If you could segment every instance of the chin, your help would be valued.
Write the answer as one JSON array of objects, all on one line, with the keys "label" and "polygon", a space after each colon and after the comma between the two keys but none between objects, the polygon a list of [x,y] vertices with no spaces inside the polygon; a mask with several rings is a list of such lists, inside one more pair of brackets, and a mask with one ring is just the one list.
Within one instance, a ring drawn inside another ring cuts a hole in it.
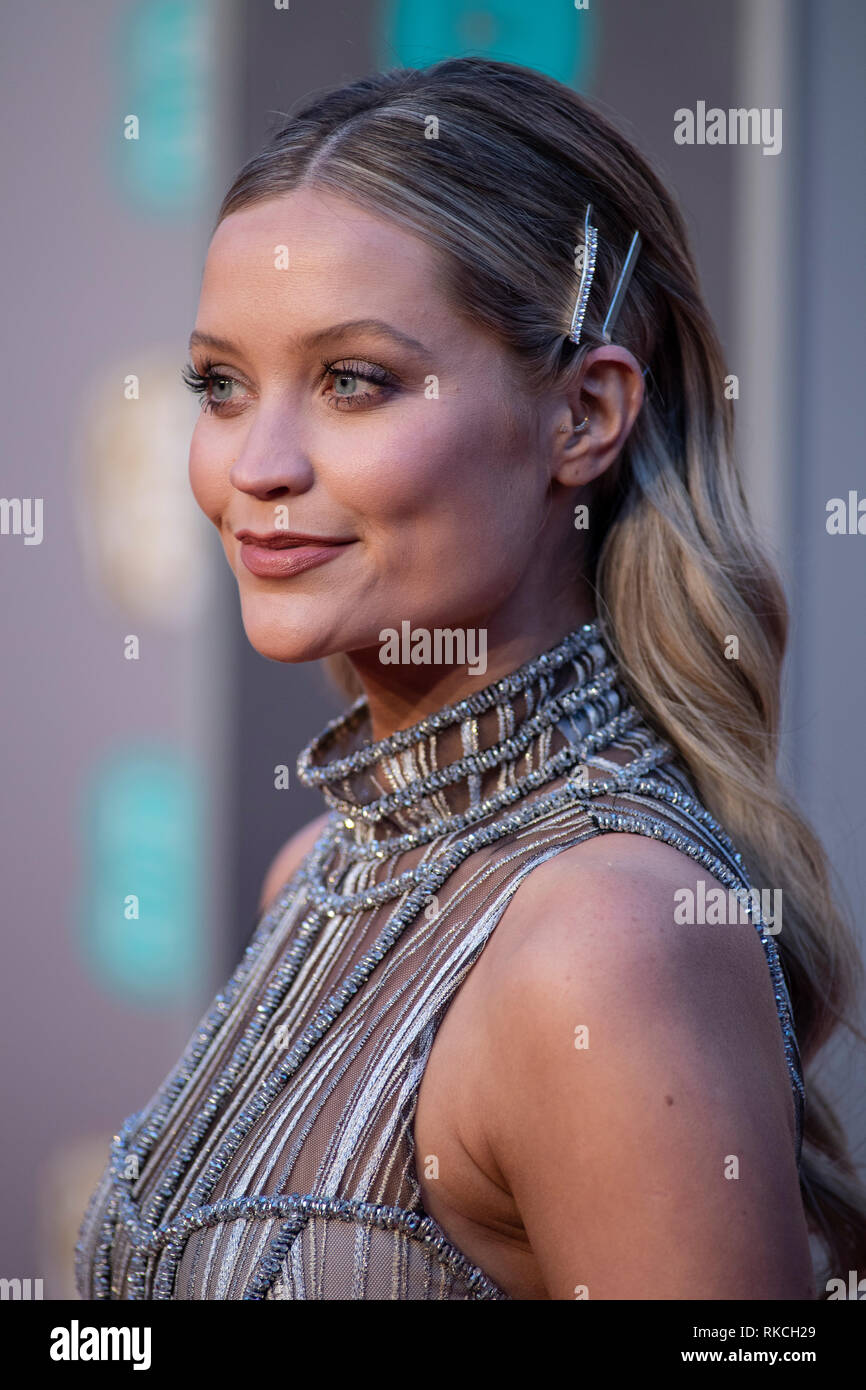
[{"label": "chin", "polygon": [[322,654],[302,642],[289,640],[285,635],[270,634],[263,636],[246,628],[247,637],[251,645],[259,655],[271,661],[289,664],[298,664],[318,659]]},{"label": "chin", "polygon": [[315,660],[324,655],[322,633],[316,626],[303,618],[297,611],[297,607],[283,597],[274,603],[241,600],[243,626],[249,643],[261,655],[270,660],[289,663],[298,663]]},{"label": "chin", "polygon": [[262,656],[269,660],[286,663],[300,663],[316,661],[340,652],[353,645],[341,619],[338,604],[333,598],[329,601],[320,597],[314,600],[307,596],[292,596],[285,592],[267,595],[244,593],[241,587],[241,616],[246,636],[251,646]]}]

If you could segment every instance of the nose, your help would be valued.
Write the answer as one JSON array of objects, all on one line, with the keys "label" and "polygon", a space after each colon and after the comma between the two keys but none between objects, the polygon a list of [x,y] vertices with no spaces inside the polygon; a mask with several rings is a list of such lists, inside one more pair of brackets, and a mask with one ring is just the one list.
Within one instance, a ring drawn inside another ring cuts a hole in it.
[{"label": "nose", "polygon": [[273,410],[266,412],[260,410],[244,441],[243,447],[230,468],[229,477],[232,486],[243,492],[261,498],[268,499],[280,494],[300,495],[312,487],[315,477],[309,454],[296,428],[285,410]]}]

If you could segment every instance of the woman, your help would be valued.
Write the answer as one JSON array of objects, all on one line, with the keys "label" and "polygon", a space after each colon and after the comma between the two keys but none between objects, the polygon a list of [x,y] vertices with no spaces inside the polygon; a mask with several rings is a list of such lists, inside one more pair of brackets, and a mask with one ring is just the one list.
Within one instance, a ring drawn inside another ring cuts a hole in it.
[{"label": "woman", "polygon": [[813,1085],[805,1109],[802,1070],[835,1025],[857,965],[852,939],[832,904],[823,850],[776,782],[775,758],[787,610],[750,524],[734,461],[724,368],[677,209],[644,160],[584,99],[538,72],[470,57],[361,80],[309,102],[239,174],[223,203],[207,258],[186,380],[205,406],[190,449],[194,496],[218,530],[239,588],[246,634],[259,653],[284,663],[325,659],[354,703],[300,754],[299,773],[330,809],[290,840],[266,877],[260,922],[241,963],[154,1100],[125,1123],[83,1225],[76,1264],[82,1297],[148,1299],[815,1298],[808,1231],[822,1235],[831,1275],[864,1263],[862,1202],[836,1121]]}]

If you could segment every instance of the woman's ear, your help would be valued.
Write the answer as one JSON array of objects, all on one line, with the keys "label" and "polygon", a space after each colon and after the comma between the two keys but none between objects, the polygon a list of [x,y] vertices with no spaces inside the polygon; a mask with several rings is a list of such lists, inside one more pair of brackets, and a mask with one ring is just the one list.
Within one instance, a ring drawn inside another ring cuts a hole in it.
[{"label": "woman's ear", "polygon": [[589,351],[573,387],[567,393],[563,409],[555,415],[553,477],[565,486],[583,486],[601,475],[618,457],[643,403],[645,392],[643,375],[636,358],[626,349],[613,344]]}]

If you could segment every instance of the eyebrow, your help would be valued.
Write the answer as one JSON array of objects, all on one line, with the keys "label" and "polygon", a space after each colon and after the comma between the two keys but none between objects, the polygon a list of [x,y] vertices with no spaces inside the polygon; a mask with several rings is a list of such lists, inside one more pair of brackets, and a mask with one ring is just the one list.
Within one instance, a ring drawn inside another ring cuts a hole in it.
[{"label": "eyebrow", "polygon": [[[420,342],[384,321],[371,318],[344,321],[338,324],[332,325],[292,340],[297,347],[314,347],[326,340],[351,330],[376,334],[389,337],[410,350],[421,353],[427,353],[428,349]],[[190,336],[189,345],[190,349],[196,346],[207,346],[219,351],[234,352],[239,350],[231,341],[219,336],[194,330]]]}]

